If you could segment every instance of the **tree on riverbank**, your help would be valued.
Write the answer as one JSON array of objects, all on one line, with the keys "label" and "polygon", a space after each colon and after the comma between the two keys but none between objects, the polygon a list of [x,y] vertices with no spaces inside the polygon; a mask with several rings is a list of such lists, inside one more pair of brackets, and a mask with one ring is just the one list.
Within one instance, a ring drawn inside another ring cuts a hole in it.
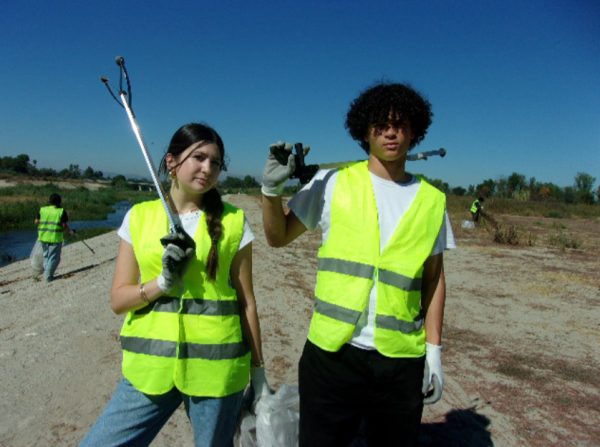
[{"label": "tree on riverbank", "polygon": [[96,171],[90,166],[82,171],[78,164],[70,164],[68,167],[58,171],[51,168],[37,168],[37,160],[31,160],[27,154],[20,154],[15,157],[8,156],[0,157],[0,172],[4,172],[10,174],[24,174],[35,177],[70,179],[103,179],[104,175],[102,171]]}]

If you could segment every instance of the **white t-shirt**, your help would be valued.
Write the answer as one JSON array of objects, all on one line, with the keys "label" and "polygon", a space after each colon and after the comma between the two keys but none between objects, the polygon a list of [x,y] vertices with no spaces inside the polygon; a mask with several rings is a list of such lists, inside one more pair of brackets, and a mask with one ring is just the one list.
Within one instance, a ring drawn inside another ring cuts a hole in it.
[{"label": "white t-shirt", "polygon": [[[181,222],[185,232],[193,238],[202,214],[202,211],[198,210],[180,215]],[[126,214],[120,227],[117,233],[121,238],[130,244],[132,244],[130,229],[130,218],[131,208]],[[244,218],[244,228],[242,238],[239,246],[238,251],[254,240],[254,235],[246,218]]]},{"label": "white t-shirt", "polygon": [[[327,240],[331,221],[330,214],[334,187],[338,172],[337,170],[322,170],[287,203],[289,207],[307,229],[312,230],[320,228],[322,232],[322,244]],[[380,238],[380,250],[383,250],[392,235],[404,213],[408,210],[414,199],[421,184],[419,179],[412,175],[409,181],[404,183],[387,180],[370,173],[375,195],[378,214]],[[370,293],[369,304],[359,319],[353,336],[349,343],[359,348],[371,350],[375,349],[374,338],[376,300],[377,292],[375,283]],[[445,218],[434,246],[431,255],[435,255],[456,247],[454,237],[448,216],[445,211]]]}]

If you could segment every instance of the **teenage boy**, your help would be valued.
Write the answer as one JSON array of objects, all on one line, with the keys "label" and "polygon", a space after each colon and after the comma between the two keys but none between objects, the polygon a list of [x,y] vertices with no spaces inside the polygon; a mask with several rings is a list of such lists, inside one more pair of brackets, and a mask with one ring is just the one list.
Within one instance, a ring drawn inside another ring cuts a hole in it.
[{"label": "teenage boy", "polygon": [[289,201],[289,210],[284,210],[281,197],[283,186],[296,167],[291,153],[287,165],[281,165],[270,154],[263,174],[263,223],[268,244],[275,247],[285,246],[307,230],[322,229],[322,244],[318,253],[318,269],[315,293],[315,305],[306,343],[299,364],[300,422],[300,446],[348,446],[363,423],[369,446],[416,446],[424,402],[433,404],[441,397],[443,382],[441,359],[442,326],[445,298],[443,250],[454,247],[454,239],[446,214],[445,195],[420,178],[405,171],[406,154],[423,140],[432,119],[431,104],[407,84],[379,83],[361,93],[351,104],[346,119],[346,129],[368,155],[368,159],[339,169],[321,171]]}]

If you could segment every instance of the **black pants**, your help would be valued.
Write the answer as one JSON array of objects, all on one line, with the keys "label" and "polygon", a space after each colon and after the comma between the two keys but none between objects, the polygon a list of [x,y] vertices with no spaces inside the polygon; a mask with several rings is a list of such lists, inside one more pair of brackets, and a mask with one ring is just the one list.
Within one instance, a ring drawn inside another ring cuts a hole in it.
[{"label": "black pants", "polygon": [[367,351],[345,344],[338,352],[332,353],[322,350],[307,340],[299,364],[300,426],[300,447],[349,447],[363,423],[369,447],[416,446],[423,408],[422,381],[424,369],[424,358],[388,358],[375,351]]}]

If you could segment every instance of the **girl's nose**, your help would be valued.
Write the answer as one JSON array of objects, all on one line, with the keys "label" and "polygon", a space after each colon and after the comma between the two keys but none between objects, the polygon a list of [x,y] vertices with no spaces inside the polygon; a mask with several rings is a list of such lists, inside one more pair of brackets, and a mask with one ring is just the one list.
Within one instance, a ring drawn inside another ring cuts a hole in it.
[{"label": "girl's nose", "polygon": [[207,158],[202,164],[202,168],[203,172],[210,174],[211,174],[213,169],[210,159]]}]

